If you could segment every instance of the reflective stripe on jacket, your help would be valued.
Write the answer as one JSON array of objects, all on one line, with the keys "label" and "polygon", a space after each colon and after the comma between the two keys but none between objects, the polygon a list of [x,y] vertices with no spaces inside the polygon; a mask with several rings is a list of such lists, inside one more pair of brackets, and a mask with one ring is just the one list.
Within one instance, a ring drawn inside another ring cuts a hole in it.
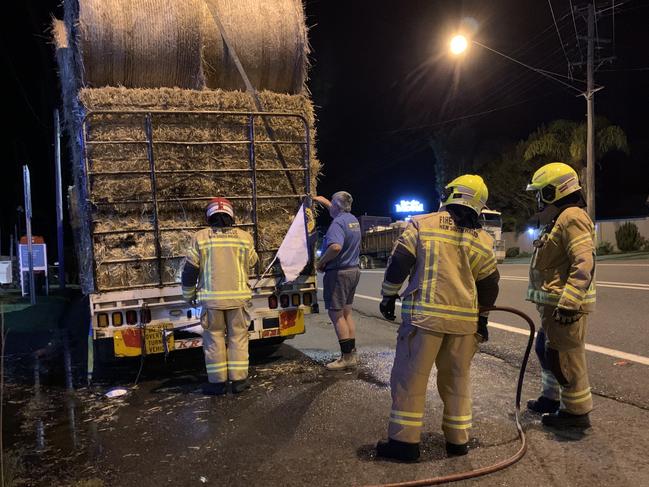
[{"label": "reflective stripe on jacket", "polygon": [[[496,259],[494,254],[492,237],[484,230],[458,227],[449,213],[445,211],[414,217],[395,245],[413,255],[416,259],[407,288],[403,294],[402,314],[411,324],[437,332],[456,334],[470,334],[475,332],[478,315],[478,308],[476,282],[490,276],[496,269]],[[395,283],[385,281],[382,287],[385,295],[393,289]]]},{"label": "reflective stripe on jacket", "polygon": [[183,287],[183,295],[187,297],[194,295],[203,306],[214,309],[228,309],[240,307],[252,298],[249,283],[249,269],[257,263],[258,257],[254,247],[254,241],[250,234],[238,228],[207,228],[199,231],[194,235],[186,257],[186,262],[200,269],[198,282],[196,289]]},{"label": "reflective stripe on jacket", "polygon": [[558,216],[554,225],[548,225],[543,228],[531,260],[527,300],[540,304],[550,305],[572,310],[580,310],[588,313],[595,309],[596,291],[594,271],[595,267],[595,234],[593,222],[583,208],[569,207]]}]

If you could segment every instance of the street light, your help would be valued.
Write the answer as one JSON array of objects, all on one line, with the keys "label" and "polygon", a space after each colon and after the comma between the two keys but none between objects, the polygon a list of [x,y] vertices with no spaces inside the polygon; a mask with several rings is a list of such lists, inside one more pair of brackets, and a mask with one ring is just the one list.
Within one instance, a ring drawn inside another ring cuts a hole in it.
[{"label": "street light", "polygon": [[[587,100],[587,162],[586,166],[587,174],[586,180],[587,196],[587,208],[589,215],[594,222],[595,220],[595,180],[594,147],[594,120],[593,94],[604,87],[599,87],[595,88],[593,78],[592,45],[593,37],[589,30],[588,44],[589,48],[588,63],[588,77],[586,90],[584,91],[558,78],[556,73],[531,66],[473,39],[468,40],[464,35],[460,34],[455,35],[450,41],[449,45],[450,51],[453,55],[458,56],[465,52],[469,43],[477,45],[487,50],[557,82],[577,92]],[[592,22],[592,14],[590,6],[589,8],[589,29],[591,28]]]},{"label": "street light", "polygon": [[465,36],[461,35],[456,35],[451,39],[450,44],[450,49],[451,53],[455,55],[459,55],[466,51],[468,46],[468,42]]}]

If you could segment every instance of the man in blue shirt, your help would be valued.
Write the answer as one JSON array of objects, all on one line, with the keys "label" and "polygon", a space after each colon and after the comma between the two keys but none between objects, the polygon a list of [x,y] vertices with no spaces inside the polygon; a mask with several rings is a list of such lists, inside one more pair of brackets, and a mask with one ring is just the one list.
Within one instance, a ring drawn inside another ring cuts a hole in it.
[{"label": "man in blue shirt", "polygon": [[318,270],[325,273],[323,278],[325,307],[334,325],[341,349],[341,357],[325,366],[329,370],[344,370],[350,368],[355,368],[358,364],[355,345],[355,325],[352,315],[352,304],[356,288],[360,279],[359,260],[361,237],[360,225],[356,217],[351,214],[352,196],[343,190],[333,194],[331,202],[326,197],[318,196],[313,199],[327,208],[333,220],[326,234],[322,248],[322,254],[318,264]]}]

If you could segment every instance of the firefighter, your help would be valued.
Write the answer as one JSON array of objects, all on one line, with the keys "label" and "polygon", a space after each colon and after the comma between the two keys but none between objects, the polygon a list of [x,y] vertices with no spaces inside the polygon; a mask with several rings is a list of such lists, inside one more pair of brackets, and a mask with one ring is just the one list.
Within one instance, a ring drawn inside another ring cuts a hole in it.
[{"label": "firefighter", "polygon": [[380,311],[387,320],[395,320],[395,304],[403,282],[410,275],[409,283],[403,295],[402,322],[398,331],[396,351],[391,377],[392,408],[388,428],[388,441],[378,441],[377,456],[412,462],[419,458],[419,445],[424,413],[427,385],[432,365],[437,366],[437,387],[444,405],[442,427],[445,436],[447,454],[451,456],[468,454],[469,429],[472,421],[470,377],[470,364],[480,342],[488,340],[487,312],[479,312],[479,307],[491,307],[497,298],[499,275],[497,269],[492,237],[480,227],[479,216],[487,201],[488,190],[481,177],[476,175],[463,175],[450,182],[446,187],[439,212],[414,217],[396,243],[389,260],[382,285]]},{"label": "firefighter", "polygon": [[226,198],[213,198],[206,207],[206,214],[209,227],[199,231],[193,236],[182,273],[182,285],[183,297],[190,302],[196,301],[202,306],[201,323],[203,330],[203,345],[208,381],[202,390],[209,395],[221,395],[226,393],[229,378],[233,393],[239,393],[248,388],[248,329],[250,321],[246,308],[252,298],[248,280],[248,272],[258,261],[252,236],[239,228],[234,227],[234,213],[232,204]]},{"label": "firefighter", "polygon": [[528,401],[528,409],[538,413],[545,413],[541,420],[544,425],[561,429],[571,427],[586,428],[590,426],[589,413],[592,408],[592,399],[587,371],[585,349],[586,315],[594,310],[595,300],[595,284],[594,275],[595,263],[594,224],[584,209],[585,204],[577,173],[567,164],[556,162],[543,166],[535,172],[527,190],[536,192],[539,211],[537,216],[540,232],[538,239],[534,241],[534,251],[531,263],[527,299],[535,303],[540,313],[543,334],[538,337],[545,343],[537,343],[537,351],[542,367],[542,393],[539,399]]}]

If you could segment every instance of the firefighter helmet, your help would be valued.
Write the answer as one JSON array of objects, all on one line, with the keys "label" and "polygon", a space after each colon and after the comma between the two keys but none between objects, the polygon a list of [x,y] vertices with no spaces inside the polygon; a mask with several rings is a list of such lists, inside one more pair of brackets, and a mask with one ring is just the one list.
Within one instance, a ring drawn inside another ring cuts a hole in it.
[{"label": "firefighter helmet", "polygon": [[211,199],[206,208],[206,216],[208,220],[213,214],[218,213],[223,213],[228,215],[234,219],[234,212],[232,204],[228,199],[221,197],[217,197],[212,199]]},{"label": "firefighter helmet", "polygon": [[488,189],[481,176],[475,175],[467,174],[458,177],[446,185],[442,200],[442,208],[450,204],[456,204],[466,206],[474,210],[478,216],[486,204],[488,197]]},{"label": "firefighter helmet", "polygon": [[538,191],[538,196],[540,201],[547,204],[551,204],[574,192],[581,190],[578,176],[575,170],[567,164],[560,162],[554,162],[545,165],[538,169],[534,174],[531,181],[527,186],[526,191]]}]

